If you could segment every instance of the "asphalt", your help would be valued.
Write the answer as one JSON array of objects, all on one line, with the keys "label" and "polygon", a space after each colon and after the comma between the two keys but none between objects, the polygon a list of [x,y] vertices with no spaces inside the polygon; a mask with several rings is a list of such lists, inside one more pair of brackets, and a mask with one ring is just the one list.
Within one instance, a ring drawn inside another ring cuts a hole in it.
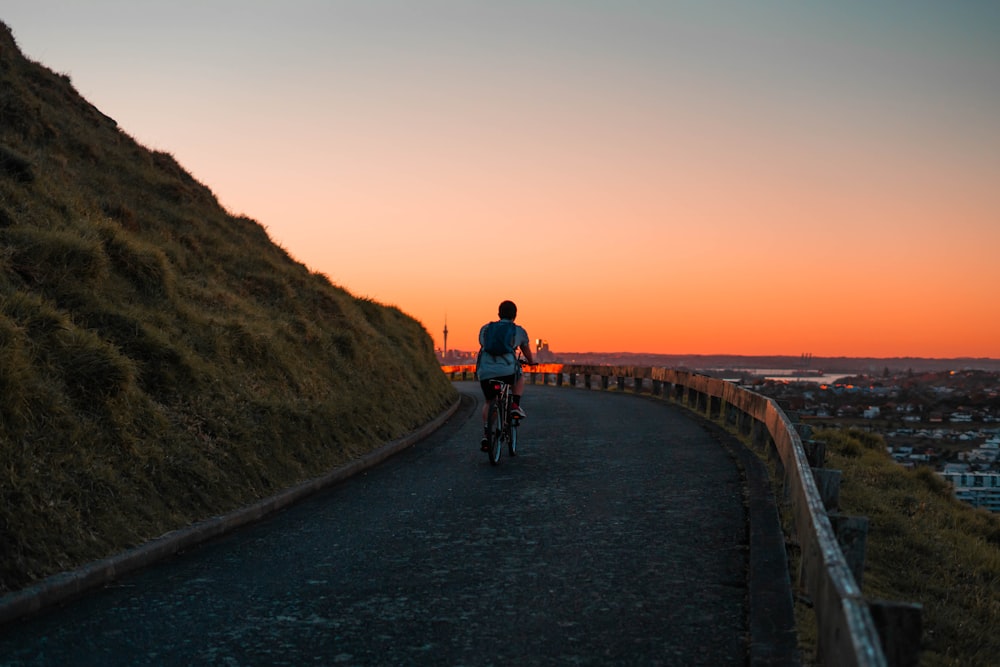
[{"label": "asphalt", "polygon": [[[529,415],[520,430],[519,455],[492,467],[478,447],[480,398],[475,383],[458,383],[463,399],[436,429],[350,468],[257,521],[233,520],[208,541],[156,559],[95,589],[0,625],[0,665],[798,665],[784,545],[765,470],[757,458],[721,429],[668,402],[619,393],[529,386],[523,403]],[[46,596],[42,585],[32,595]]]}]

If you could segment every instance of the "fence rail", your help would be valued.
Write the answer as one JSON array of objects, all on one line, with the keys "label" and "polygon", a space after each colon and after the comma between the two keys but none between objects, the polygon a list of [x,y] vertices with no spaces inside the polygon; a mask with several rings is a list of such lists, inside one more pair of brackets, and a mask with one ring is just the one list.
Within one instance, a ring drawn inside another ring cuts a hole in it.
[{"label": "fence rail", "polygon": [[[747,437],[759,451],[766,451],[778,470],[794,524],[792,536],[801,548],[798,583],[811,598],[817,621],[817,653],[822,664],[869,666],[918,664],[921,607],[916,604],[865,600],[860,590],[868,519],[837,514],[840,472],[823,468],[825,452],[823,444],[804,439],[796,424],[774,400],[726,381],[687,371],[656,367],[541,364],[525,369],[527,382],[606,390],[611,388],[651,394],[676,402],[712,420],[721,419]],[[475,368],[471,365],[441,367],[453,379],[474,379]]]}]

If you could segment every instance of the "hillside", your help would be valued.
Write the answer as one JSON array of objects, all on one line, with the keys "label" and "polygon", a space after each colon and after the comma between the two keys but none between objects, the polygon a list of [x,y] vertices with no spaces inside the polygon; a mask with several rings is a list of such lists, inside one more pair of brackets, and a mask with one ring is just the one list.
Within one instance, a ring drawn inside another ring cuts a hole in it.
[{"label": "hillside", "polygon": [[355,458],[431,419],[449,404],[455,392],[437,365],[431,338],[420,324],[397,309],[354,297],[287,255],[257,222],[225,212],[209,188],[193,179],[169,154],[147,150],[76,92],[69,79],[23,57],[7,25],[0,23],[0,593],[20,588],[46,575],[106,556],[195,521],[242,506]]}]

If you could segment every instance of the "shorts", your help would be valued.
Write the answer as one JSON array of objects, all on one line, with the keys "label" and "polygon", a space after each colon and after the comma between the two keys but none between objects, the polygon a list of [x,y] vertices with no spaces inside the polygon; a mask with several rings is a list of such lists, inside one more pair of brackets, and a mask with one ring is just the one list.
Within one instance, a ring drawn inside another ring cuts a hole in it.
[{"label": "shorts", "polygon": [[515,375],[509,375],[500,377],[483,380],[480,382],[484,397],[486,401],[492,400],[496,394],[493,387],[494,380],[498,380],[513,385],[515,381]]}]

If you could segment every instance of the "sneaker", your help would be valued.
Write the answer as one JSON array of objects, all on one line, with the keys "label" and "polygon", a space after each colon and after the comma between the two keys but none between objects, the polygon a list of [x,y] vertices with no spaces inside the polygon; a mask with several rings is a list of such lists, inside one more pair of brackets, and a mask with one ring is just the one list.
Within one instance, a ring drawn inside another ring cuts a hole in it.
[{"label": "sneaker", "polygon": [[513,405],[511,409],[511,414],[513,417],[521,419],[526,417],[526,414],[522,408],[518,405]]},{"label": "sneaker", "polygon": [[489,439],[485,434],[481,441],[481,451],[485,452],[489,452]]}]

